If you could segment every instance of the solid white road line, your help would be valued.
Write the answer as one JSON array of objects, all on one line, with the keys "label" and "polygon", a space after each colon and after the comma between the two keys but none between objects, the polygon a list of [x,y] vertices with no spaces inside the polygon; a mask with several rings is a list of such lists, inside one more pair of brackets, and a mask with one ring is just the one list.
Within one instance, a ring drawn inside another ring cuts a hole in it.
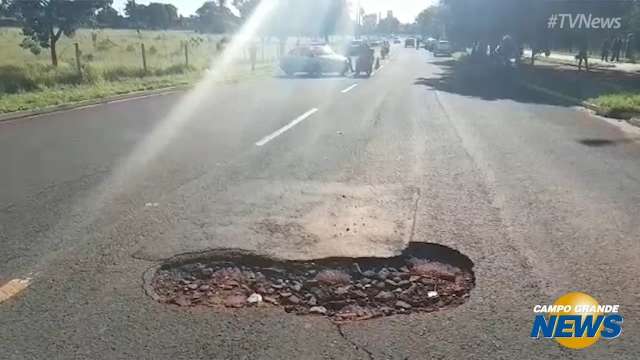
[{"label": "solid white road line", "polygon": [[344,93],[347,93],[352,90],[358,86],[358,84],[354,84],[345,89],[340,92]]},{"label": "solid white road line", "polygon": [[276,131],[260,140],[260,141],[256,142],[256,146],[261,147],[269,142],[287,131],[292,128],[299,123],[303,121],[318,111],[318,108],[313,108],[295,119],[291,122],[285,126]]},{"label": "solid white road line", "polygon": [[170,92],[162,93],[152,94],[136,96],[120,99],[106,102],[106,104],[115,104],[128,102],[138,100],[154,97],[170,95],[177,92],[173,91],[175,92],[168,91]]}]

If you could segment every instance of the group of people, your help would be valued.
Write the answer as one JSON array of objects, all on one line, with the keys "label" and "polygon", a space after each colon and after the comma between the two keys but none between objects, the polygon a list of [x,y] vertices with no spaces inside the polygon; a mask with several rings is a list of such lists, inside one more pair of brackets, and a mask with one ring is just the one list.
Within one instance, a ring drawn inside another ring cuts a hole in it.
[{"label": "group of people", "polygon": [[[621,57],[625,57],[631,59],[633,58],[634,40],[633,34],[629,34],[626,38],[620,37],[616,37],[604,40],[601,50],[601,61],[606,62],[620,62]],[[588,44],[586,40],[580,45],[580,48],[578,54],[575,59],[579,61],[579,69],[580,71],[584,62],[586,70],[589,70],[588,59]]]},{"label": "group of people", "polygon": [[602,46],[601,53],[601,60],[607,62],[620,62],[620,58],[624,49],[627,59],[632,57],[631,53],[633,45],[633,35],[629,35],[626,40],[620,37],[616,37],[612,39],[605,40]]}]

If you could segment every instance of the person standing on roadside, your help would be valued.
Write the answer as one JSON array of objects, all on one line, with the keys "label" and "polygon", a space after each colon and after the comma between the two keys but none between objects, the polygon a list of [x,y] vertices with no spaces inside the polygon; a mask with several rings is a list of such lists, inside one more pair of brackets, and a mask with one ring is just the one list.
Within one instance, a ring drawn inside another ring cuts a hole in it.
[{"label": "person standing on roadside", "polygon": [[587,71],[589,71],[588,60],[588,44],[585,40],[580,46],[578,55],[575,57],[579,60],[578,69],[580,72],[582,69],[583,61],[584,63],[586,72]]},{"label": "person standing on roadside", "polygon": [[611,50],[611,62],[619,62],[620,60],[620,55],[622,48],[622,40],[618,37],[616,37],[613,42],[613,44]]},{"label": "person standing on roadside", "polygon": [[610,49],[611,47],[611,43],[610,39],[606,39],[603,44],[601,50],[601,60],[604,62],[608,62]]}]

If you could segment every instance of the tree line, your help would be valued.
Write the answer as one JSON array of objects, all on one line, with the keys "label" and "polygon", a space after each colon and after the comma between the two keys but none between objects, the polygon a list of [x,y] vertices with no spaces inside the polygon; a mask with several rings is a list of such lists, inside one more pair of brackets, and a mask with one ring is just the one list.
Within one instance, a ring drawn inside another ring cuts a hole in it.
[{"label": "tree line", "polygon": [[[463,46],[471,46],[475,44],[497,45],[505,35],[510,35],[520,43],[529,45],[533,48],[545,48],[556,47],[569,48],[587,43],[592,48],[596,48],[607,39],[613,37],[623,37],[640,34],[640,0],[611,1],[591,0],[569,1],[533,0],[441,0],[439,5],[430,7],[421,12],[416,19],[416,31],[434,37],[444,37]],[[548,24],[549,17],[554,14],[592,14],[596,17],[622,17],[621,27],[605,29],[599,27],[595,29],[560,27],[551,28]]]},{"label": "tree line", "polygon": [[[52,65],[57,66],[58,62],[56,44],[62,36],[72,37],[79,27],[104,28],[126,28],[140,30],[163,30],[174,29],[191,30],[203,33],[232,33],[248,20],[263,0],[217,0],[205,1],[195,14],[186,17],[179,14],[177,8],[170,4],[158,3],[140,4],[133,0],[128,1],[122,14],[112,7],[113,0],[0,0],[0,18],[9,18],[22,28],[24,38],[22,46],[33,50],[43,48],[50,49]],[[257,36],[276,36],[282,38],[290,36],[311,36],[327,38],[336,33],[347,32],[353,23],[349,16],[349,5],[347,0],[316,0],[312,2],[299,0],[280,0],[268,19],[264,20]],[[232,6],[237,12],[232,11]]]}]

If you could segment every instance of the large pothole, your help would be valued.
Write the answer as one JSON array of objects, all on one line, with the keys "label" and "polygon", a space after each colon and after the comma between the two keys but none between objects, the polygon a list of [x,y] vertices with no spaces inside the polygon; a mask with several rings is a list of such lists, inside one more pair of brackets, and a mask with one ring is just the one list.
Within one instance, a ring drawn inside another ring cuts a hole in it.
[{"label": "large pothole", "polygon": [[431,312],[462,305],[468,298],[475,282],[472,270],[473,264],[468,258],[457,251],[440,245],[424,243],[412,243],[398,256],[390,258],[331,258],[312,261],[288,261],[268,258],[240,251],[226,250],[178,257],[154,269],[146,276],[145,286],[148,293],[158,301],[183,307],[206,306],[214,308],[281,307],[287,312],[303,315],[312,314],[327,316],[336,321],[362,320],[383,316],[421,312]]}]

